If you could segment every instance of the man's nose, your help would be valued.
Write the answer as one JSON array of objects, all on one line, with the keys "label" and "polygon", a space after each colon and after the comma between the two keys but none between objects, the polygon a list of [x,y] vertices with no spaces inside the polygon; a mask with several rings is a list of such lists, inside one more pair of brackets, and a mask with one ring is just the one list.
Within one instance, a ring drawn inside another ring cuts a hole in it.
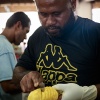
[{"label": "man's nose", "polygon": [[51,16],[48,16],[46,24],[49,25],[55,25],[56,24],[56,20],[54,16],[50,15]]}]

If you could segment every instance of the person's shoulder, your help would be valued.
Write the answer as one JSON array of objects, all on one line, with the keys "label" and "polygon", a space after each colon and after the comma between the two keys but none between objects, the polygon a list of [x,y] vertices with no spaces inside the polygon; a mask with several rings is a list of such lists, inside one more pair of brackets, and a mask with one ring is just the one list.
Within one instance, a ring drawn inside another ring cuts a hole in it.
[{"label": "person's shoulder", "polygon": [[81,20],[84,20],[86,26],[87,24],[88,28],[89,26],[93,27],[91,26],[96,26],[100,27],[100,23],[98,22],[93,21],[92,19],[86,18],[81,18]]},{"label": "person's shoulder", "polygon": [[92,31],[96,29],[99,29],[100,31],[100,23],[93,21],[92,19],[79,17],[79,21],[82,23],[83,27],[87,30],[87,29]]},{"label": "person's shoulder", "polygon": [[3,41],[1,42],[0,43],[0,45],[4,45],[2,46],[7,45],[11,45],[11,44],[8,40],[4,35],[0,35],[0,41]]},{"label": "person's shoulder", "polygon": [[0,41],[1,39],[4,40],[5,38],[5,36],[0,34]]},{"label": "person's shoulder", "polygon": [[35,32],[44,32],[44,29],[41,25],[40,28],[39,26]]},{"label": "person's shoulder", "polygon": [[0,53],[1,51],[4,52],[8,52],[13,51],[13,49],[12,45],[4,35],[0,35],[0,41],[3,41],[1,42],[0,43]]},{"label": "person's shoulder", "polygon": [[0,46],[4,46],[4,45],[7,40],[5,37],[6,36],[0,35],[0,41],[3,41],[1,42],[0,42]]},{"label": "person's shoulder", "polygon": [[100,33],[100,23],[94,21],[90,19],[87,19],[86,22],[86,26],[89,30],[93,31],[97,31],[97,29]]}]

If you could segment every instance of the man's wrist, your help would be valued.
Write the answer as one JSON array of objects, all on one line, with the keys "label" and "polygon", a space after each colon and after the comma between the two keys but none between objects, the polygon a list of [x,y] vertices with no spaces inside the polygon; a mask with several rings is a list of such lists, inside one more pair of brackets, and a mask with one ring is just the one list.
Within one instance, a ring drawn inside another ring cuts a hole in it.
[{"label": "man's wrist", "polygon": [[100,100],[100,84],[97,84],[95,85],[97,89],[97,100]]},{"label": "man's wrist", "polygon": [[81,100],[95,100],[97,97],[97,87],[94,85],[90,85],[92,86],[85,86],[81,87],[83,88],[83,95]]}]

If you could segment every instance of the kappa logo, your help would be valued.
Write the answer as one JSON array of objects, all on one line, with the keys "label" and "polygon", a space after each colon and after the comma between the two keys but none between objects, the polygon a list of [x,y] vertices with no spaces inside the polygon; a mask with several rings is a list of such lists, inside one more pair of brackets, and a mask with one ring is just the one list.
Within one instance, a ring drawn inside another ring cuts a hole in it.
[{"label": "kappa logo", "polygon": [[[71,65],[70,61],[69,61],[67,56],[62,53],[62,49],[61,47],[56,45],[54,46],[51,44],[47,44],[44,51],[40,53],[39,59],[38,60],[36,64],[37,68],[40,73],[42,73],[42,75],[45,80],[47,84],[51,82],[52,82],[52,86],[54,84],[56,84],[63,81],[66,82],[77,82],[77,75],[74,73],[72,73],[77,71],[77,69],[73,66]],[[63,69],[65,70],[62,70]]]}]

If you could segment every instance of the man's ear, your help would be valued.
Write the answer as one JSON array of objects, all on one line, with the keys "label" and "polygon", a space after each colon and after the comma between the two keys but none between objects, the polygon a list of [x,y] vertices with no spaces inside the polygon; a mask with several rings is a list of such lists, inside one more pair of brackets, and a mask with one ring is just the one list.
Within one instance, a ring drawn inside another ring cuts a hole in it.
[{"label": "man's ear", "polygon": [[71,0],[72,10],[75,11],[76,9],[76,0]]},{"label": "man's ear", "polygon": [[21,21],[18,21],[15,25],[15,29],[18,30],[22,28],[22,26]]}]

